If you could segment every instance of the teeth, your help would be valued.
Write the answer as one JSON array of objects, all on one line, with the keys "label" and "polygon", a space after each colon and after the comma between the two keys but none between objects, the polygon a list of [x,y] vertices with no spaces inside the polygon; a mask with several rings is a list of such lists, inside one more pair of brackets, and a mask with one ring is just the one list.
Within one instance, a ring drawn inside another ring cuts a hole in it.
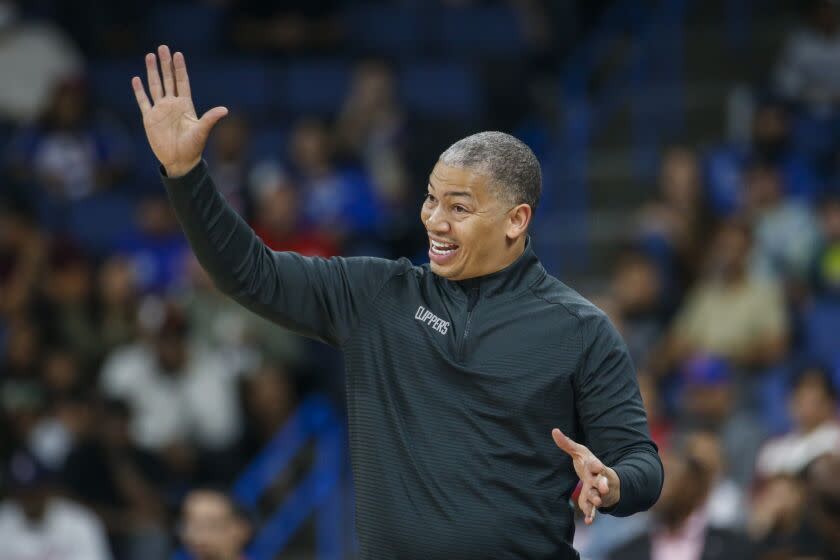
[{"label": "teeth", "polygon": [[441,255],[445,255],[449,254],[453,252],[457,249],[457,245],[452,245],[440,242],[431,239],[431,250],[435,253]]}]

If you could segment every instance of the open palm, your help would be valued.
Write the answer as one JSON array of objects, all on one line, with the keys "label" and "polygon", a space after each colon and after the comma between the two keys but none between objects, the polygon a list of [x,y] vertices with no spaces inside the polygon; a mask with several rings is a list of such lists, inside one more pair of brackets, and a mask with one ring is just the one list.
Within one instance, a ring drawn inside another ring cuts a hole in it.
[{"label": "open palm", "polygon": [[[199,162],[210,132],[217,122],[228,113],[225,107],[216,107],[208,111],[199,119],[196,114],[191,95],[189,80],[183,53],[177,52],[171,57],[169,48],[162,44],[158,49],[158,58],[152,52],[146,55],[147,76],[151,102],[147,96],[141,79],[136,76],[132,78],[132,86],[143,117],[143,122],[150,147],[170,177],[184,175]],[[159,56],[160,62],[160,74],[157,62]]]}]

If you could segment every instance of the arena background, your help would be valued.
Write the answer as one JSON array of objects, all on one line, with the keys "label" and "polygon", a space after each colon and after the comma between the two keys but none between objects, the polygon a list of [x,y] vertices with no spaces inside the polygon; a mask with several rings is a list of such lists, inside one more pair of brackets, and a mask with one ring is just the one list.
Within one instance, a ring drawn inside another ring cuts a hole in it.
[{"label": "arena background", "polygon": [[[537,251],[549,270],[604,308],[622,332],[636,363],[653,434],[665,457],[667,484],[656,511],[621,521],[602,515],[590,529],[579,523],[576,544],[586,558],[600,559],[637,534],[680,540],[689,525],[719,536],[716,546],[750,542],[752,558],[831,558],[840,548],[840,485],[835,477],[840,443],[836,387],[840,377],[840,14],[837,2],[713,0],[192,1],[0,0],[0,456],[1,460],[0,558],[10,560],[58,530],[107,536],[113,558],[168,558],[181,553],[183,498],[199,485],[225,489],[239,502],[254,526],[250,558],[353,558],[352,495],[346,454],[341,357],[325,347],[285,334],[218,295],[198,268],[169,208],[130,87],[131,76],[143,75],[143,55],[162,43],[185,53],[198,112],[223,104],[232,110],[213,133],[205,155],[219,188],[271,247],[310,254],[406,256],[423,263],[426,242],[417,214],[427,175],[440,152],[463,135],[485,129],[505,130],[528,142],[544,166],[544,196],[532,231]],[[47,500],[56,523],[26,533],[9,531],[17,505],[35,495]],[[109,557],[81,551],[74,558]]]}]

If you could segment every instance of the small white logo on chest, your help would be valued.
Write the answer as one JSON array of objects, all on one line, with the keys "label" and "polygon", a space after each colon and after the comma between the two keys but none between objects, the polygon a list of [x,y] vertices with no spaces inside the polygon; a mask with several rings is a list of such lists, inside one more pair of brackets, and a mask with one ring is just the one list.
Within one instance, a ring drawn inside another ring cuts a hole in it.
[{"label": "small white logo on chest", "polygon": [[426,323],[438,332],[445,335],[447,333],[450,323],[441,319],[423,306],[419,306],[415,314],[415,319],[422,322]]}]

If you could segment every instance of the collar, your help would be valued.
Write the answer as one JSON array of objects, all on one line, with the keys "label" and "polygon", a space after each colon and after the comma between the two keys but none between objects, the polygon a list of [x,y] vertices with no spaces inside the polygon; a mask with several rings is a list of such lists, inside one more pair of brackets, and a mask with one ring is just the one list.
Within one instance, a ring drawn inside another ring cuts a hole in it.
[{"label": "collar", "polygon": [[524,251],[514,262],[499,271],[486,275],[458,281],[449,280],[441,277],[436,277],[448,292],[462,296],[471,291],[477,290],[481,298],[516,294],[528,288],[545,276],[546,272],[533,250],[533,244],[529,235],[526,239]]}]

